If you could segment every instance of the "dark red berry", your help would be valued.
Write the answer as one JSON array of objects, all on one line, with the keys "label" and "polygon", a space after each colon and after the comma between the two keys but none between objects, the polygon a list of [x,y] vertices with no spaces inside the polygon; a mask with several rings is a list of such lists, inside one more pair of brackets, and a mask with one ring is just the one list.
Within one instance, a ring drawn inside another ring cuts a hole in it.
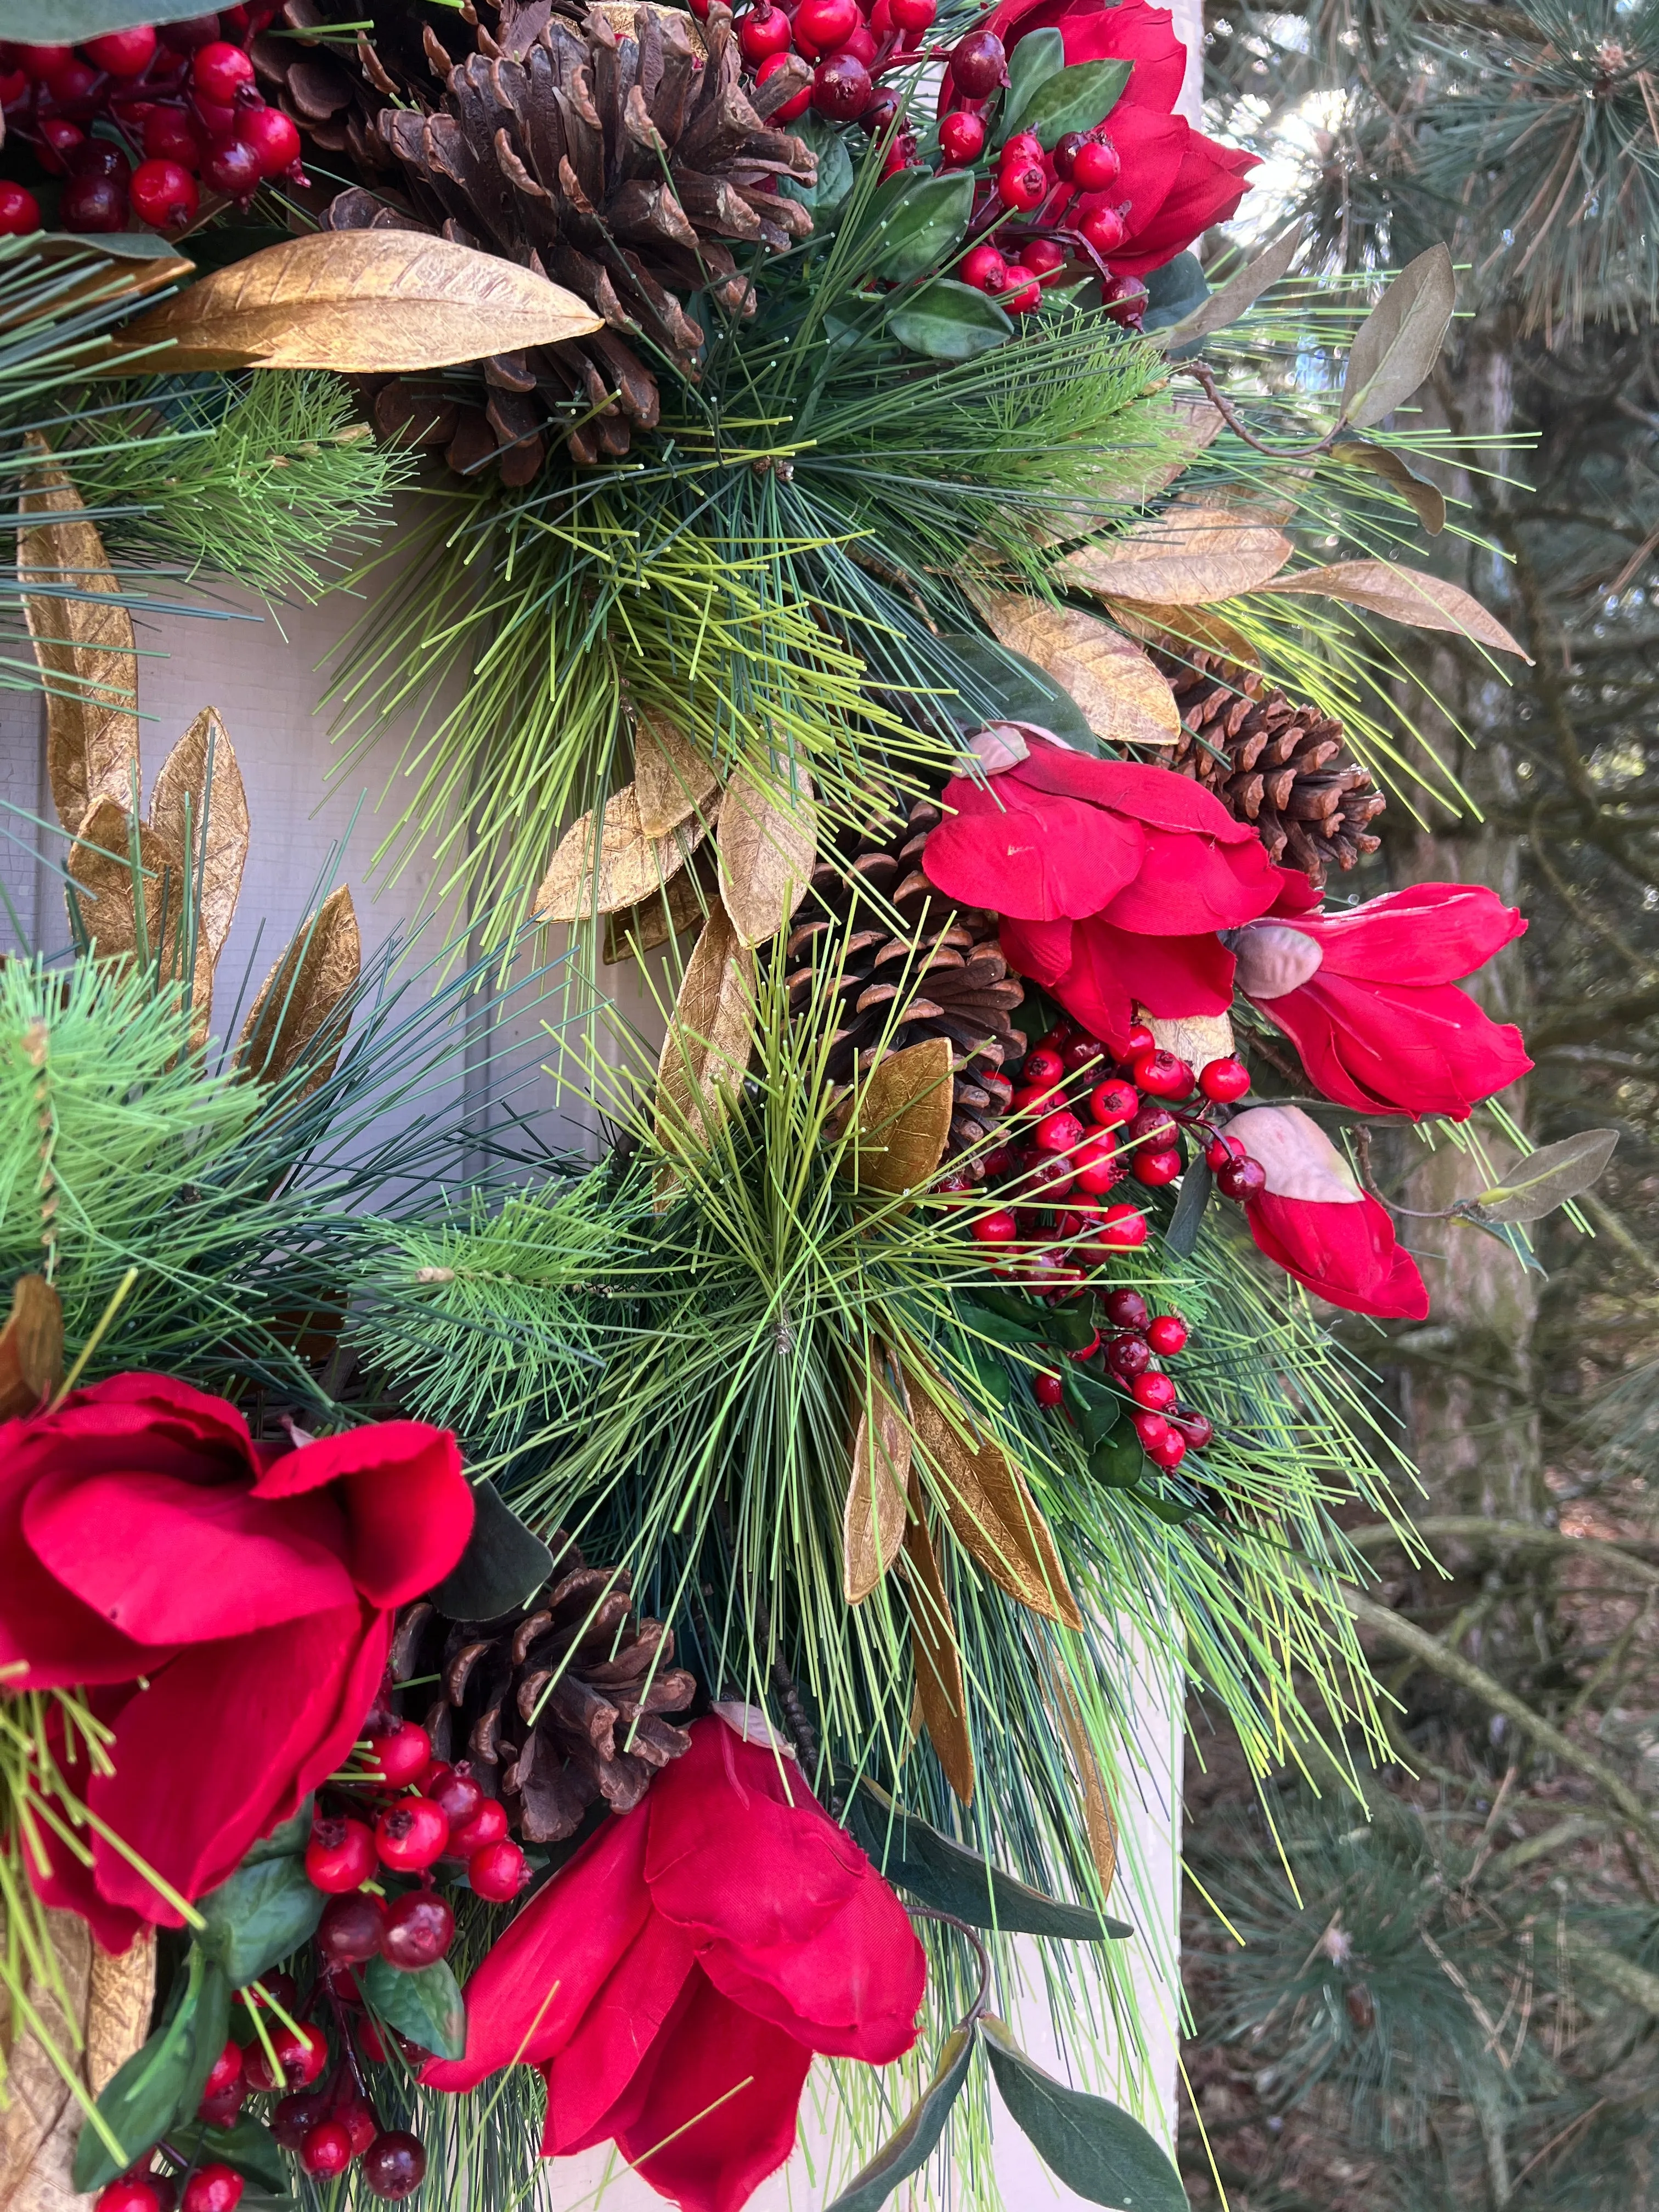
[{"label": "dark red berry", "polygon": [[373,2105],[367,2097],[360,2093],[356,2093],[331,2115],[348,2130],[353,2156],[361,2157],[380,2132],[380,2123]]},{"label": "dark red berry", "polygon": [[333,1894],[356,1889],[374,1873],[378,1860],[374,1835],[365,1823],[352,1819],[331,1817],[315,1820],[305,1857],[306,1874],[314,1887]]},{"label": "dark red berry", "polygon": [[1244,1095],[1251,1086],[1249,1069],[1236,1057],[1227,1056],[1210,1060],[1199,1074],[1199,1087],[1206,1097],[1216,1103],[1231,1103]]},{"label": "dark red berry", "polygon": [[72,175],[64,184],[58,201],[58,222],[66,232],[85,234],[110,234],[122,231],[129,222],[129,197],[125,185],[112,177]]},{"label": "dark red berry", "polygon": [[1149,1410],[1165,1414],[1175,1404],[1177,1395],[1174,1382],[1166,1374],[1148,1371],[1137,1376],[1132,1385],[1132,1394],[1138,1404]]},{"label": "dark red berry", "polygon": [[983,99],[1006,80],[1006,53],[1002,41],[989,31],[980,30],[970,33],[957,44],[949,59],[949,78],[954,89],[967,99]]},{"label": "dark red berry", "polygon": [[52,99],[59,112],[83,123],[92,120],[102,108],[108,79],[90,64],[76,58],[53,72],[47,82]]},{"label": "dark red berry", "polygon": [[486,1844],[501,1840],[507,1834],[508,1820],[505,1808],[497,1800],[485,1799],[471,1819],[463,1826],[451,1830],[450,1850],[455,1855],[468,1857]]},{"label": "dark red berry", "polygon": [[309,2130],[300,2145],[299,2154],[301,2166],[309,2173],[330,2176],[343,2172],[351,2161],[352,2153],[349,2130],[337,2120],[331,2118],[321,2121]]},{"label": "dark red berry", "polygon": [[972,1224],[972,1234],[977,1241],[991,1244],[1006,1244],[1012,1242],[1018,1237],[1018,1227],[1014,1213],[1004,1207],[981,1216]]},{"label": "dark red berry", "polygon": [[122,150],[106,139],[93,138],[85,141],[67,156],[66,165],[71,176],[107,178],[127,187],[132,173],[131,162]]},{"label": "dark red berry", "polygon": [[235,131],[236,142],[251,149],[258,160],[261,178],[270,179],[289,171],[301,158],[301,144],[298,128],[288,115],[275,106],[261,106],[239,112]]},{"label": "dark red berry", "polygon": [[417,1872],[435,1863],[448,1843],[449,1826],[440,1808],[428,1799],[417,1796],[401,1799],[378,1815],[374,1833],[376,1850],[383,1863],[398,1871]]},{"label": "dark red berry", "polygon": [[206,2126],[222,2130],[233,2126],[246,2101],[245,2086],[240,2079],[217,2095],[203,2097],[198,2107],[197,2118]]},{"label": "dark red berry", "polygon": [[419,1779],[433,1762],[431,1739],[426,1729],[411,1722],[404,1722],[386,1735],[370,1735],[368,1742],[368,1753],[386,1786],[398,1789]]},{"label": "dark red berry", "polygon": [[1098,1084],[1091,1093],[1089,1109],[1091,1118],[1098,1123],[1109,1126],[1128,1121],[1140,1107],[1139,1093],[1131,1083],[1115,1079]]},{"label": "dark red berry", "polygon": [[1075,131],[1065,133],[1056,143],[1051,154],[1057,176],[1062,180],[1069,182],[1073,178],[1073,166],[1079,150],[1086,142],[1085,134]]},{"label": "dark red berry", "polygon": [[1146,1299],[1139,1291],[1128,1287],[1118,1287],[1108,1292],[1104,1301],[1105,1310],[1109,1320],[1120,1328],[1131,1330],[1143,1331],[1149,1326],[1150,1310]]},{"label": "dark red berry", "polygon": [[38,44],[22,46],[16,49],[16,63],[35,81],[46,81],[70,63],[75,58],[72,48],[63,45]]},{"label": "dark red berry", "polygon": [[1063,1387],[1060,1376],[1054,1373],[1039,1373],[1034,1376],[1032,1383],[1033,1395],[1039,1405],[1050,1408],[1061,1405],[1063,1396]]},{"label": "dark red berry", "polygon": [[222,40],[214,40],[196,50],[192,59],[191,73],[192,88],[204,99],[220,105],[232,106],[242,87],[253,85],[254,66],[248,55],[240,48]]},{"label": "dark red berry", "polygon": [[324,1909],[316,1933],[317,1944],[325,1959],[336,1963],[361,1963],[380,1954],[387,1911],[382,1900],[362,1889],[332,1896]]},{"label": "dark red berry", "polygon": [[49,172],[58,174],[67,174],[70,157],[76,149],[85,143],[85,134],[77,125],[60,116],[52,115],[44,118],[40,125],[38,149],[42,164]]},{"label": "dark red berry", "polygon": [[484,1801],[484,1795],[467,1761],[454,1767],[435,1761],[420,1779],[421,1793],[438,1805],[453,1829],[465,1826]]},{"label": "dark red berry", "polygon": [[[1047,274],[1064,264],[1066,256],[1064,249],[1048,239],[1032,239],[1022,246],[1020,257],[1023,265],[1040,274]],[[1093,1038],[1080,1037],[1066,1044],[1061,1051],[1068,1075],[1076,1075],[1099,1062],[1103,1057],[1102,1046]]]},{"label": "dark red berry", "polygon": [[1266,1188],[1266,1170],[1257,1160],[1248,1157],[1228,1163],[1216,1172],[1216,1188],[1227,1198],[1243,1202],[1261,1194]]},{"label": "dark red berry", "polygon": [[1137,276],[1116,276],[1103,289],[1103,297],[1107,313],[1112,319],[1127,325],[1139,328],[1149,294],[1146,284]]},{"label": "dark red berry", "polygon": [[211,189],[241,201],[250,198],[264,178],[260,161],[253,148],[231,137],[214,144],[207,154],[203,168],[203,178]]},{"label": "dark red berry", "polygon": [[1182,1173],[1182,1158],[1180,1150],[1172,1146],[1168,1147],[1140,1150],[1134,1157],[1132,1170],[1135,1178],[1149,1188],[1161,1188],[1175,1181]]},{"label": "dark red berry", "polygon": [[434,1890],[415,1890],[396,1900],[387,1911],[380,1940],[381,1953],[392,1966],[402,1971],[416,1971],[432,1964],[447,1952],[454,1933],[454,1917],[447,1901]]},{"label": "dark red berry", "polygon": [[96,2212],[161,2212],[161,2197],[150,2176],[139,2174],[123,2175],[105,2187],[96,2199]]},{"label": "dark red berry", "polygon": [[514,1844],[505,1840],[484,1845],[468,1860],[468,1878],[475,1893],[489,1902],[505,1902],[516,1896],[529,1877],[529,1869],[522,1850]]},{"label": "dark red berry", "polygon": [[983,121],[976,115],[963,111],[947,116],[939,126],[940,148],[947,167],[966,167],[975,161],[984,148],[986,134]]},{"label": "dark red berry", "polygon": [[254,2009],[264,2009],[268,2003],[291,2014],[298,2000],[297,1985],[293,1976],[284,1972],[276,1972],[261,1976],[258,1987],[266,1993],[262,1997],[257,1989],[250,1990],[248,2000]]},{"label": "dark red berry", "polygon": [[379,2136],[362,2155],[362,2169],[364,2183],[374,2195],[384,2200],[397,2201],[407,2197],[418,2187],[426,2170],[426,2153],[418,2138],[404,2131],[390,2131]]},{"label": "dark red berry", "polygon": [[179,53],[189,54],[218,40],[220,32],[218,14],[205,14],[198,17],[158,26],[158,37],[162,45]]},{"label": "dark red berry", "polygon": [[155,28],[147,25],[137,25],[85,41],[82,50],[96,68],[118,78],[141,76],[154,58],[158,41]]},{"label": "dark red berry", "polygon": [[1175,1409],[1165,1414],[1170,1425],[1181,1435],[1189,1448],[1200,1450],[1206,1448],[1213,1438],[1213,1425],[1203,1413],[1188,1409]]},{"label": "dark red berry", "polygon": [[199,2167],[185,2183],[182,2196],[183,2212],[235,2212],[245,2188],[244,2178],[225,2164],[216,2163]]},{"label": "dark red berry", "polygon": [[1127,1383],[1144,1373],[1150,1367],[1152,1354],[1144,1339],[1138,1334],[1124,1334],[1115,1337],[1109,1341],[1106,1349],[1107,1363],[1115,1375]]},{"label": "dark red berry", "polygon": [[320,2030],[313,2027],[297,2031],[279,2026],[270,2033],[271,2049],[280,2069],[280,2080],[272,2071],[270,2063],[259,2042],[249,2045],[245,2054],[245,2074],[250,2087],[264,2094],[283,2086],[291,2088],[305,2087],[318,2077],[326,2062],[326,2044]]},{"label": "dark red berry", "polygon": [[[9,180],[0,179],[0,236],[29,235],[41,228],[41,215],[38,202],[26,188]],[[100,2207],[110,2192],[106,2190],[99,2200]],[[121,2185],[111,2184],[110,2190]]]},{"label": "dark red berry", "polygon": [[849,52],[838,52],[821,62],[814,73],[811,94],[813,108],[830,120],[848,121],[855,119],[871,103],[872,87],[867,67]]},{"label": "dark red berry", "polygon": [[290,2151],[297,2151],[307,2133],[326,2116],[331,2101],[331,2093],[325,2089],[303,2091],[283,2097],[271,2112],[268,2125],[279,2145]]},{"label": "dark red berry", "polygon": [[1188,1342],[1188,1332],[1184,1320],[1178,1314],[1168,1313],[1156,1316],[1146,1327],[1146,1339],[1152,1350],[1162,1357],[1171,1357],[1181,1352]]},{"label": "dark red berry", "polygon": [[142,143],[146,159],[170,161],[191,169],[201,162],[205,150],[204,140],[183,107],[158,106],[143,120]]}]

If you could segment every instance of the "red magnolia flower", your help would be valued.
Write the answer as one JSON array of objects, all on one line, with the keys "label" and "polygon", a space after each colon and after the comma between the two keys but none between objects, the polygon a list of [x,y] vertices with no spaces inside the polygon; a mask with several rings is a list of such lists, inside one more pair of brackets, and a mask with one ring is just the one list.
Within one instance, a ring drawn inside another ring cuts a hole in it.
[{"label": "red magnolia flower", "polygon": [[1079,1024],[1121,1053],[1138,1001],[1156,1017],[1224,1012],[1231,1004],[1235,959],[1215,933],[1264,915],[1279,894],[1279,876],[1255,833],[1193,780],[1166,769],[1085,757],[1028,731],[1029,757],[984,782],[954,778],[943,795],[950,812],[928,837],[921,860],[927,878],[951,898],[1001,915],[1000,946],[1012,965],[1046,988]]},{"label": "red magnolia flower", "polygon": [[[983,24],[1011,50],[1025,33],[1048,27],[1061,30],[1067,66],[1103,59],[1126,59],[1133,64],[1128,82],[1106,121],[1122,163],[1121,174],[1109,191],[1085,196],[1069,218],[1075,221],[1096,205],[1110,205],[1128,224],[1127,241],[1109,257],[1114,274],[1139,276],[1175,258],[1212,224],[1226,222],[1237,211],[1258,157],[1208,139],[1174,112],[1187,66],[1186,49],[1174,33],[1170,12],[1133,0],[1003,0]],[[1052,202],[1041,220],[1057,221],[1059,206]],[[948,77],[940,110],[951,101]]]},{"label": "red magnolia flower", "polygon": [[1350,1310],[1380,1316],[1421,1320],[1429,1313],[1429,1296],[1413,1260],[1395,1242],[1392,1222],[1384,1206],[1361,1188],[1344,1159],[1315,1122],[1298,1108],[1273,1106],[1249,1109],[1227,1123],[1227,1135],[1237,1139],[1267,1172],[1267,1188],[1246,1205],[1247,1219],[1255,1241],[1264,1255],[1317,1296]]},{"label": "red magnolia flower", "polygon": [[[58,1409],[0,1425],[0,1677],[9,1690],[90,1685],[95,1714],[112,1729],[112,1772],[87,1775],[82,1793],[91,1812],[173,1889],[191,1900],[228,1876],[253,1841],[295,1810],[308,1790],[341,1762],[372,1705],[386,1665],[394,1608],[439,1582],[458,1559],[471,1531],[474,1505],[453,1436],[416,1421],[388,1421],[290,1449],[255,1446],[235,1407],[165,1376],[130,1373],[71,1395]],[[131,1862],[100,1836],[88,1869],[58,1840],[44,1836],[52,1870],[30,1869],[46,1901],[82,1910],[109,1948],[124,1948],[142,1919],[178,1924],[180,1917]]]},{"label": "red magnolia flower", "polygon": [[925,1978],[925,1957],[901,1905],[851,1838],[822,1810],[798,1773],[717,1717],[693,1726],[691,1750],[659,1775],[643,1806],[607,1824],[514,1921],[466,1984],[467,2051],[459,2062],[432,2061],[421,2077],[428,2086],[461,2091],[518,2059],[540,2066],[549,2083],[544,2154],[574,2152],[609,2139],[659,2191],[692,2212],[734,2212],[793,2150],[799,2097],[813,2051],[887,2063],[913,2046]]},{"label": "red magnolia flower", "polygon": [[1296,1045],[1310,1079],[1332,1100],[1368,1113],[1436,1114],[1465,1119],[1474,1104],[1506,1087],[1532,1067],[1517,1028],[1497,1024],[1456,984],[1526,929],[1525,920],[1485,886],[1428,883],[1388,895],[1344,912],[1288,914],[1251,925],[1236,939],[1239,987]]}]

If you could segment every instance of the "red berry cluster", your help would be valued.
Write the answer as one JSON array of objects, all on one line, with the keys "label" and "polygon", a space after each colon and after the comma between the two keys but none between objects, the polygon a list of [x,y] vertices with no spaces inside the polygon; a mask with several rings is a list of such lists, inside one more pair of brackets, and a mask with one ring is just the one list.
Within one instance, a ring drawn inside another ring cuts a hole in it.
[{"label": "red berry cluster", "polygon": [[182,2212],[234,2212],[244,2191],[243,2177],[224,2164],[211,2163],[190,2170],[181,2183],[172,2175],[149,2164],[137,2166],[107,2185],[97,2197],[97,2212],[178,2212],[182,2204]]},{"label": "red berry cluster", "polygon": [[[196,219],[202,185],[246,205],[259,185],[283,178],[303,186],[300,133],[292,118],[258,94],[247,46],[277,12],[275,4],[237,7],[162,27],[137,26],[75,46],[0,44],[0,92],[7,144],[26,144],[46,173],[63,177],[55,227],[82,234],[118,233],[137,222],[175,233]],[[0,234],[27,234],[42,227],[39,201],[24,184],[0,179]]]},{"label": "red berry cluster", "polygon": [[[938,0],[875,0],[866,7],[858,0],[799,0],[788,9],[770,0],[752,0],[738,19],[737,33],[744,58],[763,83],[796,53],[815,65],[811,82],[778,108],[773,120],[787,124],[811,107],[833,122],[856,122],[872,137],[890,128],[898,113],[897,94],[878,90],[878,81],[886,68],[898,61],[915,59],[917,41],[935,19]],[[899,134],[890,150],[884,173],[904,167],[915,148],[914,136]],[[706,19],[709,0],[690,0],[694,13]]]}]

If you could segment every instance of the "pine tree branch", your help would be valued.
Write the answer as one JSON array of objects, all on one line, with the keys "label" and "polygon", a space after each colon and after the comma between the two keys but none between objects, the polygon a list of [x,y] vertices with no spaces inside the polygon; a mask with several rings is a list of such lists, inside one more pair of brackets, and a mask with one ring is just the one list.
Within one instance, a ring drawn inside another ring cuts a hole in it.
[{"label": "pine tree branch", "polygon": [[[1441,1540],[1481,1541],[1531,1549],[1570,1551],[1577,1556],[1593,1558],[1620,1565],[1651,1587],[1659,1587],[1659,1570],[1618,1543],[1599,1539],[1575,1537],[1541,1524],[1495,1520],[1478,1516],[1444,1516],[1414,1522],[1412,1532],[1430,1544]],[[1349,1541],[1362,1551],[1382,1549],[1401,1540],[1398,1533],[1386,1524],[1346,1531]]]}]

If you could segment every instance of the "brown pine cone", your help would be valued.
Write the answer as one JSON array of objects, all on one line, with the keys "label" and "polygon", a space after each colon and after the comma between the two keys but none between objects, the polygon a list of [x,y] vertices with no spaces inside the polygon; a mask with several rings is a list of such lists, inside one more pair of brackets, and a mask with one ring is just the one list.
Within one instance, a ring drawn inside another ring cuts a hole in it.
[{"label": "brown pine cone", "polygon": [[1342,726],[1310,705],[1294,705],[1279,690],[1267,690],[1262,675],[1199,650],[1189,665],[1163,656],[1159,659],[1181,710],[1183,734],[1168,763],[1216,793],[1236,818],[1255,826],[1273,860],[1303,869],[1320,885],[1332,865],[1346,872],[1381,843],[1368,826],[1387,804],[1367,772],[1344,752]]},{"label": "brown pine cone", "polygon": [[[507,1619],[483,1623],[447,1620],[424,1600],[401,1616],[392,1646],[392,1674],[399,1682],[437,1675],[437,1694],[422,1719],[439,1759],[467,1759],[487,1794],[499,1796],[518,1834],[532,1843],[561,1841],[574,1832],[589,1807],[600,1802],[621,1814],[641,1803],[655,1773],[690,1748],[690,1734],[665,1717],[684,1712],[696,1692],[693,1675],[671,1666],[674,1637],[659,1620],[632,1617],[626,1572],[590,1566],[562,1531],[552,1539],[556,1564],[550,1587]],[[404,1705],[412,1713],[416,1699],[405,1692]]]},{"label": "brown pine cone", "polygon": [[660,411],[656,379],[627,340],[641,337],[690,372],[705,338],[684,296],[706,289],[726,313],[752,313],[755,296],[727,242],[784,248],[812,230],[810,214],[775,189],[781,179],[811,183],[817,161],[806,144],[765,120],[811,77],[799,59],[746,93],[729,9],[714,4],[702,28],[677,9],[595,6],[579,27],[534,7],[501,14],[499,39],[479,25],[477,53],[453,66],[429,30],[426,47],[446,86],[440,103],[380,110],[375,131],[410,196],[408,213],[360,186],[340,194],[325,218],[331,228],[422,228],[538,270],[583,299],[605,318],[606,329],[580,340],[485,362],[480,404],[456,405],[451,385],[420,380],[412,402],[394,385],[375,397],[377,426],[421,444],[445,443],[452,465],[471,476],[495,456],[508,485],[531,483],[558,442],[584,465],[629,452],[631,424],[653,427]]},{"label": "brown pine cone", "polygon": [[849,1084],[884,1054],[939,1036],[949,1039],[953,1057],[953,1107],[948,1155],[979,1142],[1010,1108],[1013,1087],[1008,1073],[1023,1060],[1026,1041],[1010,1018],[1024,993],[999,951],[997,915],[985,910],[959,908],[933,889],[920,866],[921,848],[941,810],[924,799],[884,806],[857,835],[844,835],[836,860],[820,861],[787,942],[787,986],[798,1019],[816,1002],[815,978],[835,988],[840,1003],[827,1068],[832,1084]]}]

